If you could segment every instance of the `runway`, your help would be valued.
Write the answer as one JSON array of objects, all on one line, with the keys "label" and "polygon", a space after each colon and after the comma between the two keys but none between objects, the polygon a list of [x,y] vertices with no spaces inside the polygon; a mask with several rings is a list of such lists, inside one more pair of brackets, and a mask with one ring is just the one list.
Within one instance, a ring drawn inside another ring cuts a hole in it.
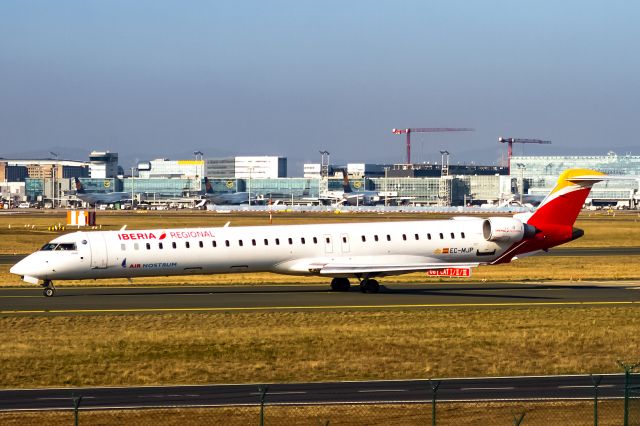
[{"label": "runway", "polygon": [[191,312],[219,312],[349,310],[464,308],[501,308],[607,306],[640,306],[640,280],[618,283],[600,283],[596,282],[537,284],[508,283],[504,284],[487,283],[463,284],[384,284],[379,294],[362,294],[355,285],[349,292],[331,292],[328,285],[269,285],[197,286],[117,287],[60,287],[54,297],[46,298],[39,287],[0,289],[0,315],[40,314],[45,315],[80,314],[113,314]]},{"label": "runway", "polygon": [[[438,401],[494,401],[535,399],[544,400],[592,399],[594,392],[592,377],[587,375],[568,376],[535,376],[488,378],[437,379],[431,383],[427,380],[395,380],[391,381],[294,383],[288,384],[267,384],[266,404],[326,404],[407,403],[430,402],[433,394],[431,385],[440,382],[437,393]],[[257,405],[261,397],[260,384],[237,384],[233,385],[165,386],[46,389],[0,390],[0,410],[70,409],[73,395],[83,397],[81,408],[130,408]],[[624,374],[607,374],[593,377],[602,379],[597,386],[600,399],[622,398],[624,394]]]}]

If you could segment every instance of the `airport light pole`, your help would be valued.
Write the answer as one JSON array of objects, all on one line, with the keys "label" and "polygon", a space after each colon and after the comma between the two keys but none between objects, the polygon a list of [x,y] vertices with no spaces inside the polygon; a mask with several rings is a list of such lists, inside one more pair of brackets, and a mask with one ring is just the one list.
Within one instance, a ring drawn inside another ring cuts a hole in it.
[{"label": "airport light pole", "polygon": [[251,166],[248,166],[249,173],[248,188],[248,203],[250,207],[251,205],[251,187],[252,173],[255,166],[249,165]]},{"label": "airport light pole", "polygon": [[55,209],[55,205],[56,185],[56,176],[55,178],[56,167],[58,159],[58,154],[54,152],[49,153],[55,157],[55,161],[52,165],[52,208]]},{"label": "airport light pole", "polygon": [[131,167],[131,200],[132,198],[131,208],[133,209],[135,203],[134,184],[135,184],[134,173],[135,167]]},{"label": "airport light pole", "polygon": [[389,168],[390,167],[386,166],[384,168],[385,186],[384,184],[385,190],[385,199],[384,204],[386,208],[388,205],[388,172]]},{"label": "airport light pole", "polygon": [[519,163],[516,164],[516,165],[520,172],[520,181],[519,190],[520,195],[519,197],[521,206],[523,204],[523,200],[524,180],[524,171],[526,167],[525,164]]}]

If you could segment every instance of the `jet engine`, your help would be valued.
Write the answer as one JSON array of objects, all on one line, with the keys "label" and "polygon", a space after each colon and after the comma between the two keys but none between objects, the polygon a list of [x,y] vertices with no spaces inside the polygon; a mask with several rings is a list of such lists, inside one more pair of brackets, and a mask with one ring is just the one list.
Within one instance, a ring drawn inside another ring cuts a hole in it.
[{"label": "jet engine", "polygon": [[485,219],[483,222],[483,236],[487,241],[498,242],[515,242],[522,241],[523,239],[532,237],[536,234],[537,230],[535,227],[514,218],[509,218],[495,217],[493,218]]}]

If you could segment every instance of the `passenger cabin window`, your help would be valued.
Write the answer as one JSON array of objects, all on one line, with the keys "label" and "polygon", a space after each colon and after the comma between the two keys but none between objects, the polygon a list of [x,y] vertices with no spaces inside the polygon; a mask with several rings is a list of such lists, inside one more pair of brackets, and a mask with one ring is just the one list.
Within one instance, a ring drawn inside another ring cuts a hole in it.
[{"label": "passenger cabin window", "polygon": [[163,244],[164,243],[160,242],[158,244],[159,249],[163,249]]},{"label": "passenger cabin window", "polygon": [[212,240],[212,245],[214,248],[217,247],[217,244],[215,240]]},{"label": "passenger cabin window", "polygon": [[243,245],[243,241],[241,240],[239,240],[238,243],[241,248]]},{"label": "passenger cabin window", "polygon": [[229,240],[225,240],[225,246],[228,247],[230,246],[230,244]]},{"label": "passenger cabin window", "polygon": [[187,242],[185,242],[185,246],[186,248],[190,248],[190,244],[187,240]]},{"label": "passenger cabin window", "polygon": [[402,234],[402,237],[405,242],[407,239],[407,238],[406,234]]},{"label": "passenger cabin window", "polygon": [[288,242],[291,246],[293,243],[293,242],[292,238],[288,238]]},{"label": "passenger cabin window", "polygon": [[465,237],[465,233],[463,232],[461,232],[461,238],[464,239]]},{"label": "passenger cabin window", "polygon": [[451,239],[455,239],[455,234],[453,232],[449,235],[451,235]]},{"label": "passenger cabin window", "polygon": [[134,250],[139,250],[139,245],[138,243],[134,243]]},{"label": "passenger cabin window", "polygon": [[326,237],[326,243],[329,244],[331,243],[331,241],[330,237]]},{"label": "passenger cabin window", "polygon": [[255,244],[257,244],[255,239],[252,239],[252,245],[255,246],[257,245]]},{"label": "passenger cabin window", "polygon": [[301,237],[301,244],[305,244],[305,238],[303,237]]},{"label": "passenger cabin window", "polygon": [[366,242],[366,237],[363,235],[361,236],[362,242]]},{"label": "passenger cabin window", "polygon": [[391,241],[391,237],[388,233],[387,235],[386,238],[387,236],[387,241]]},{"label": "passenger cabin window", "polygon": [[204,247],[204,245],[203,241],[199,241],[199,247],[202,248]]},{"label": "passenger cabin window", "polygon": [[149,250],[151,249],[151,245],[150,243],[146,243],[146,247],[148,251]]},{"label": "passenger cabin window", "polygon": [[125,244],[121,244],[121,250],[124,251],[126,250],[126,246]]},{"label": "passenger cabin window", "polygon": [[280,243],[279,238],[276,238],[275,241],[276,245],[279,245]]},{"label": "passenger cabin window", "polygon": [[313,243],[316,244],[318,243],[318,241],[317,237],[313,237]]},{"label": "passenger cabin window", "polygon": [[268,239],[265,238],[264,240],[264,244],[266,247],[269,243],[268,244]]},{"label": "passenger cabin window", "polygon": [[419,240],[419,234],[416,233],[414,236],[415,238],[415,240]]},{"label": "passenger cabin window", "polygon": [[378,239],[378,235],[374,235],[374,239],[376,242],[380,239]]},{"label": "passenger cabin window", "polygon": [[172,242],[172,248],[175,249],[177,248],[177,244],[176,242]]},{"label": "passenger cabin window", "polygon": [[439,233],[440,239],[444,239],[443,233]]}]

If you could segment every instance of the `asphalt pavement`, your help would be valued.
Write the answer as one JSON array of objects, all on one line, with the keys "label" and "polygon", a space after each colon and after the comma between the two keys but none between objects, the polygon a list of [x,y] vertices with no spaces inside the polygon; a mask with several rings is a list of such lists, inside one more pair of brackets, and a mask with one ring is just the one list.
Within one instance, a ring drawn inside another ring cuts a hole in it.
[{"label": "asphalt pavement", "polygon": [[[287,384],[267,384],[266,404],[392,403],[414,403],[431,401],[433,395],[432,386],[440,382],[436,395],[439,401],[481,401],[545,399],[549,400],[592,399],[595,391],[593,379],[588,375],[570,376],[535,376],[488,378],[474,378],[392,381],[295,383]],[[72,408],[72,396],[82,396],[82,408],[135,408],[250,405],[259,403],[261,393],[259,384],[238,384],[234,385],[169,386],[79,388],[11,390],[0,390],[0,410],[53,409]],[[601,378],[598,388],[599,398],[622,398],[624,394],[624,374],[608,374],[594,377]]]}]

